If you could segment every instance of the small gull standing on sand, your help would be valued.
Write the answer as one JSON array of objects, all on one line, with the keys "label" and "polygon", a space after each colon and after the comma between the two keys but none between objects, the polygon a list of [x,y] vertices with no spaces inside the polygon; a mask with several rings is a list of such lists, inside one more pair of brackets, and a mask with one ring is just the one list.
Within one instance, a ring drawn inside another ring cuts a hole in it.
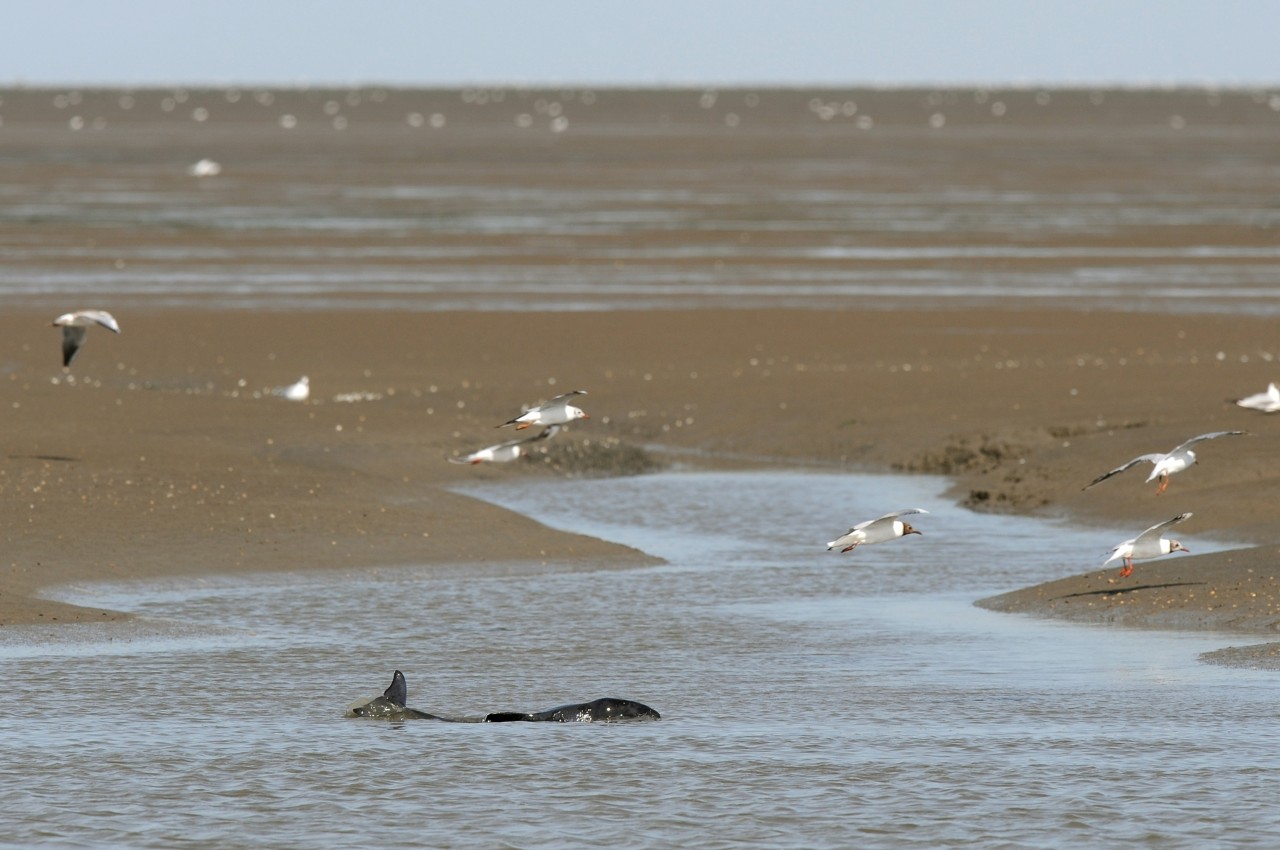
[{"label": "small gull standing on sand", "polygon": [[1175,540],[1161,536],[1161,530],[1184,521],[1192,516],[1192,512],[1185,512],[1149,528],[1136,537],[1125,541],[1114,547],[1109,557],[1103,563],[1103,567],[1118,559],[1124,564],[1119,576],[1126,577],[1133,573],[1133,560],[1153,559],[1179,551],[1190,552],[1182,544]]},{"label": "small gull standing on sand", "polygon": [[291,401],[306,401],[309,397],[310,391],[309,380],[308,376],[303,375],[297,382],[286,387],[278,388],[272,391],[274,395],[280,396]]},{"label": "small gull standing on sand", "polygon": [[109,312],[98,310],[81,310],[60,315],[51,324],[62,328],[62,350],[64,367],[68,367],[84,343],[87,328],[95,324],[100,325],[118,334],[122,332],[116,320]]},{"label": "small gull standing on sand", "polygon": [[221,173],[222,167],[219,162],[206,158],[202,158],[188,168],[188,174],[194,177],[200,178],[217,176]]},{"label": "small gull standing on sand", "polygon": [[527,410],[520,415],[498,426],[503,427],[514,424],[517,430],[522,430],[534,425],[555,425],[568,423],[576,419],[586,419],[590,418],[583,410],[569,403],[572,396],[588,394],[585,390],[575,390],[560,395],[541,405]]},{"label": "small gull standing on sand", "polygon": [[1096,478],[1082,489],[1087,489],[1142,462],[1151,462],[1155,467],[1145,481],[1148,483],[1159,478],[1160,482],[1156,491],[1158,495],[1167,490],[1170,476],[1186,469],[1197,462],[1196,454],[1190,447],[1200,442],[1225,436],[1248,435],[1247,431],[1233,430],[1206,433],[1192,438],[1182,443],[1167,453],[1152,453],[1139,456],[1114,469]]},{"label": "small gull standing on sand", "polygon": [[1244,408],[1256,410],[1265,413],[1272,413],[1280,410],[1280,390],[1274,382],[1271,382],[1265,392],[1256,393],[1233,401],[1235,404]]},{"label": "small gull standing on sand", "polygon": [[561,425],[551,425],[538,434],[533,436],[509,441],[489,446],[471,453],[463,457],[453,457],[447,458],[451,463],[476,465],[485,462],[501,463],[513,461],[526,454],[530,445],[550,438],[560,430]]},{"label": "small gull standing on sand", "polygon": [[901,521],[898,517],[915,514],[928,514],[926,509],[907,509],[887,514],[874,520],[865,521],[854,526],[842,536],[827,544],[827,551],[839,548],[842,553],[850,551],[860,545],[880,543],[910,534],[923,534],[908,523]]}]

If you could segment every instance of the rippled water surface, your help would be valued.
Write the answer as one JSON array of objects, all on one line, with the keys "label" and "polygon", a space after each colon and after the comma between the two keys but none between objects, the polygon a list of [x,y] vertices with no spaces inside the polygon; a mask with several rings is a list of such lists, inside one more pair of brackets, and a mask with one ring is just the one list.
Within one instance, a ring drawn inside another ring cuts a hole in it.
[{"label": "rippled water surface", "polygon": [[[490,847],[635,846],[666,847],[1273,846],[1280,822],[1275,802],[1278,680],[1272,675],[1198,664],[1197,654],[1232,641],[1224,635],[1130,631],[1038,621],[977,610],[976,597],[1095,565],[1125,531],[1081,531],[1030,519],[976,515],[949,505],[938,479],[760,472],[678,473],[599,481],[522,480],[472,491],[555,524],[627,543],[666,559],[665,565],[636,569],[568,570],[555,563],[381,570],[77,587],[61,595],[134,611],[141,619],[126,626],[4,631],[0,652],[8,709],[0,717],[0,820],[9,846],[71,846]],[[349,720],[341,715],[350,701],[382,691],[397,667],[408,675],[410,705],[444,714],[539,708],[606,695],[639,699],[663,712],[660,722],[629,724],[459,724]],[[823,547],[852,521],[906,506],[924,507],[923,535],[839,555]]]},{"label": "rippled water surface", "polygon": [[[0,91],[0,297],[43,305],[82,297],[132,309],[210,304],[275,309],[598,310],[705,307],[878,308],[1024,303],[1068,308],[1280,313],[1274,177],[1279,167],[1280,95],[1243,91],[722,91],[168,90]],[[217,177],[192,178],[188,167],[205,157],[222,164]]]}]

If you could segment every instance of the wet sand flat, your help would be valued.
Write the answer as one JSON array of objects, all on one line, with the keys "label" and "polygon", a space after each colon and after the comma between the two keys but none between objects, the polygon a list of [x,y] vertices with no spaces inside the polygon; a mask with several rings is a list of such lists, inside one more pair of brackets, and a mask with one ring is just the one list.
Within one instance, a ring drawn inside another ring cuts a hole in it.
[{"label": "wet sand flat", "polygon": [[[216,572],[504,561],[641,562],[643,554],[564,534],[448,491],[452,483],[517,475],[620,474],[667,462],[738,466],[772,463],[949,474],[959,503],[973,509],[1059,515],[1141,529],[1184,510],[1196,514],[1179,532],[1260,547],[1231,553],[1231,566],[1274,575],[1280,476],[1270,420],[1227,403],[1276,379],[1274,278],[1280,217],[1272,201],[1279,109],[1261,92],[919,91],[434,92],[284,90],[42,91],[3,92],[0,233],[0,405],[5,411],[0,624],[116,618],[39,599],[39,587],[86,580]],[[527,405],[577,387],[590,414],[528,463],[462,468],[444,460],[504,437],[495,427]],[[1255,434],[1202,446],[1202,461],[1158,497],[1137,470],[1082,493],[1084,483],[1121,462],[1206,431],[1238,428]],[[1213,585],[1250,613],[1227,615],[1199,594],[1180,597],[1186,625],[1265,629],[1271,601],[1243,578]],[[92,331],[68,378],[59,367],[54,315],[83,307],[110,308],[122,322],[122,336]],[[1129,592],[1088,598],[1130,612],[1157,568],[1211,574],[1224,565],[1219,556],[1139,564]],[[313,401],[296,405],[263,394],[307,373]],[[224,163],[223,176],[200,182],[185,169],[206,155]],[[1093,569],[1059,595],[1103,590]],[[1062,614],[1036,590],[1019,609]]]},{"label": "wet sand flat", "polygon": [[[679,461],[734,466],[779,462],[864,470],[916,470],[952,475],[958,501],[978,509],[1064,514],[1141,529],[1168,514],[1195,511],[1181,534],[1271,543],[1280,467],[1265,418],[1227,404],[1224,396],[1266,383],[1269,364],[1239,357],[1268,344],[1268,319],[980,311],[859,313],[772,311],[688,312],[395,314],[374,312],[256,313],[210,309],[121,315],[123,335],[92,334],[73,369],[74,383],[60,374],[57,333],[43,312],[6,313],[0,331],[19,352],[0,384],[6,424],[3,621],[96,616],[32,599],[40,585],[149,575],[433,562],[641,557],[609,544],[559,533],[447,490],[453,483],[518,475],[606,474],[664,461],[663,447],[682,450]],[[497,427],[525,406],[572,388],[589,389],[582,406],[593,416],[546,444],[549,457],[493,467],[449,465],[445,459],[506,437]],[[1196,468],[1180,474],[1162,497],[1135,470],[1082,493],[1093,476],[1133,456],[1203,431],[1244,427],[1256,435],[1208,443]],[[295,404],[262,392],[304,373],[312,378],[313,400]],[[1169,323],[1169,332],[1140,344],[1119,342],[1147,322]],[[1236,555],[1273,574],[1274,546]],[[1191,570],[1198,559],[1178,557],[1167,562]],[[1140,563],[1131,582],[1143,581],[1152,566]],[[1079,553],[1084,568],[1097,554]]]}]

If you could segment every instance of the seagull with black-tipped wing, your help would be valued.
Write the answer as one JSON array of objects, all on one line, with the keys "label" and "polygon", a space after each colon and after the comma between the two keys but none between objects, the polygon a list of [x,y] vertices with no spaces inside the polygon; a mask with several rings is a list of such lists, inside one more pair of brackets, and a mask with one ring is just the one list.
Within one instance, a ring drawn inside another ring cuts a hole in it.
[{"label": "seagull with black-tipped wing", "polygon": [[839,549],[841,553],[850,551],[858,546],[884,542],[911,534],[923,534],[908,523],[901,520],[902,516],[917,514],[928,514],[926,509],[906,509],[884,515],[876,519],[862,522],[852,527],[843,535],[827,544],[827,550]]},{"label": "seagull with black-tipped wing", "polygon": [[534,443],[551,438],[560,430],[561,425],[550,425],[537,435],[508,441],[483,448],[460,457],[449,457],[449,462],[457,464],[503,463],[513,461],[527,454],[529,447]]},{"label": "seagull with black-tipped wing", "polygon": [[1194,514],[1186,512],[1149,528],[1134,538],[1124,541],[1113,548],[1108,558],[1103,562],[1104,566],[1118,559],[1123,562],[1120,577],[1127,577],[1133,573],[1133,560],[1153,559],[1179,551],[1190,552],[1179,541],[1161,536],[1163,530],[1188,519]]},{"label": "seagull with black-tipped wing", "polygon": [[576,419],[586,419],[590,418],[583,410],[570,403],[575,396],[588,394],[585,390],[574,390],[558,396],[542,404],[526,410],[518,416],[498,426],[502,427],[514,425],[518,431],[534,425],[541,425],[545,426],[566,424]]},{"label": "seagull with black-tipped wing", "polygon": [[121,332],[118,322],[109,312],[98,310],[81,310],[64,314],[53,320],[52,325],[62,328],[62,351],[64,368],[69,366],[83,345],[87,329],[95,324],[106,328],[117,334]]},{"label": "seagull with black-tipped wing", "polygon": [[1211,432],[1194,437],[1183,442],[1167,453],[1151,453],[1138,456],[1115,468],[1097,477],[1082,489],[1087,489],[1136,465],[1145,462],[1150,462],[1155,467],[1145,481],[1149,482],[1159,479],[1157,495],[1162,494],[1168,487],[1170,476],[1186,469],[1198,462],[1196,454],[1192,447],[1201,442],[1227,436],[1248,435],[1247,431],[1233,430]]}]

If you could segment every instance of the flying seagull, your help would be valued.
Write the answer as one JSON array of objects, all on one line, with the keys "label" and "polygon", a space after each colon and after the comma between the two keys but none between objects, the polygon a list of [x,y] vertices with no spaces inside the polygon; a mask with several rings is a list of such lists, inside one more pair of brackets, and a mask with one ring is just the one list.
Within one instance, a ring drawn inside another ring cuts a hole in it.
[{"label": "flying seagull", "polygon": [[910,534],[922,534],[908,523],[901,521],[899,517],[907,515],[929,513],[923,509],[907,509],[884,515],[876,519],[862,522],[852,527],[843,535],[827,544],[827,550],[839,549],[842,553],[850,551],[860,545],[880,543]]},{"label": "flying seagull", "polygon": [[585,412],[569,403],[572,396],[588,394],[585,390],[574,390],[570,392],[560,395],[541,405],[527,410],[520,415],[498,426],[503,427],[515,424],[517,430],[522,430],[534,425],[556,425],[568,423],[576,419],[586,419],[590,418]]},{"label": "flying seagull", "polygon": [[1119,576],[1126,577],[1133,573],[1133,560],[1152,559],[1179,551],[1190,552],[1179,541],[1161,536],[1162,530],[1186,520],[1192,516],[1192,512],[1185,512],[1149,528],[1136,537],[1125,541],[1114,547],[1109,557],[1103,563],[1103,567],[1118,559],[1124,564]]},{"label": "flying seagull", "polygon": [[560,425],[551,425],[538,434],[533,436],[509,441],[486,447],[461,457],[450,457],[449,462],[457,464],[469,464],[474,465],[486,462],[500,463],[513,461],[528,453],[528,448],[531,444],[548,439],[556,434],[560,429]]},{"label": "flying seagull", "polygon": [[82,310],[64,314],[53,320],[52,325],[62,328],[62,350],[64,367],[68,367],[83,345],[88,327],[97,324],[119,334],[120,328],[115,318],[109,312],[98,310]]},{"label": "flying seagull", "polygon": [[1154,468],[1146,480],[1148,483],[1158,478],[1160,482],[1157,489],[1157,495],[1163,493],[1168,487],[1170,476],[1186,469],[1197,462],[1196,454],[1191,447],[1200,442],[1225,436],[1248,435],[1247,431],[1234,430],[1212,432],[1200,435],[1185,441],[1167,453],[1151,453],[1136,457],[1096,478],[1082,489],[1087,489],[1142,462],[1154,463]]}]

